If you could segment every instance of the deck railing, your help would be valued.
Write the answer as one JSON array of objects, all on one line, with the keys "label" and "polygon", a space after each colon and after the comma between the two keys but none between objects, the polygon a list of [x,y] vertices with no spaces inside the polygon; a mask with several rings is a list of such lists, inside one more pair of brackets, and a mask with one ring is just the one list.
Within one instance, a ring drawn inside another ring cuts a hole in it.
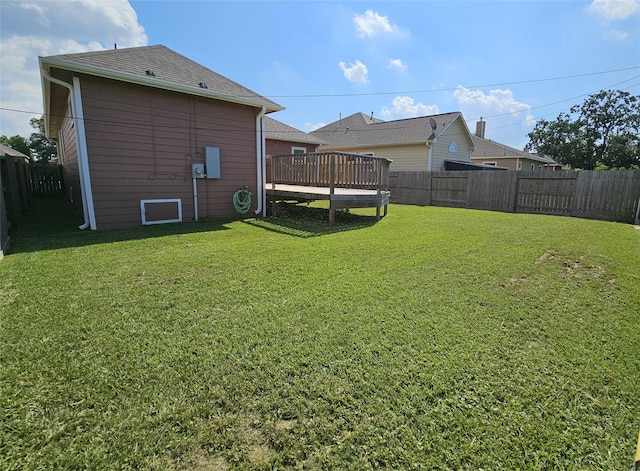
[{"label": "deck railing", "polygon": [[281,184],[321,187],[329,187],[333,195],[333,188],[347,188],[377,190],[379,192],[389,190],[389,168],[391,160],[384,158],[365,155],[334,152],[325,153],[294,154],[273,156],[271,164],[271,185]]}]

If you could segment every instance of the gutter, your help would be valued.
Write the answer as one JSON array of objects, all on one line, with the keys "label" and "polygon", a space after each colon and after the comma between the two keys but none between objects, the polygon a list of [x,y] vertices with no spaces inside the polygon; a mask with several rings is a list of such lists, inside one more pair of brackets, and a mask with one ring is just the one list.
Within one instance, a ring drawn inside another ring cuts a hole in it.
[{"label": "gutter", "polygon": [[264,104],[256,117],[256,153],[257,193],[258,197],[257,206],[255,213],[257,215],[263,212],[263,198],[265,198],[264,194],[266,191],[265,179],[263,176],[263,171],[266,167],[265,150],[265,134],[263,131],[263,117],[266,113],[266,107]]},{"label": "gutter", "polygon": [[78,162],[80,181],[83,209],[84,223],[78,228],[82,230],[89,228],[96,231],[96,226],[92,192],[88,163],[88,154],[86,142],[86,134],[85,130],[79,78],[74,76],[73,79],[73,85],[53,77],[47,72],[41,63],[41,71],[42,75],[45,79],[68,89],[72,112],[72,117],[75,121],[75,129],[78,157]]}]

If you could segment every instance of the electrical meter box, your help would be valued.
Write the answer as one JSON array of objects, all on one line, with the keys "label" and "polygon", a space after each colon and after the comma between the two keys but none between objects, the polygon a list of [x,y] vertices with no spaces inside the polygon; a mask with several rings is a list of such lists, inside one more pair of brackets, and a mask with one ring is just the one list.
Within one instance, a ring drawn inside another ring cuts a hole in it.
[{"label": "electrical meter box", "polygon": [[207,146],[205,149],[206,173],[206,178],[211,179],[220,179],[220,151],[219,147],[211,147]]},{"label": "electrical meter box", "polygon": [[205,168],[204,164],[200,163],[193,163],[192,166],[192,178],[205,178]]}]

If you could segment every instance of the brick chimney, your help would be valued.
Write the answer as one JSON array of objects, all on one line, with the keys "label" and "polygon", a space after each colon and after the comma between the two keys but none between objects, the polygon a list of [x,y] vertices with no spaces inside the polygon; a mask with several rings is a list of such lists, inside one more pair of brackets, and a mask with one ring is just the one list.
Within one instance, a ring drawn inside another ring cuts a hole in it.
[{"label": "brick chimney", "polygon": [[482,121],[482,116],[479,121],[476,124],[476,130],[475,134],[477,137],[484,138],[485,134],[485,132],[486,122]]}]

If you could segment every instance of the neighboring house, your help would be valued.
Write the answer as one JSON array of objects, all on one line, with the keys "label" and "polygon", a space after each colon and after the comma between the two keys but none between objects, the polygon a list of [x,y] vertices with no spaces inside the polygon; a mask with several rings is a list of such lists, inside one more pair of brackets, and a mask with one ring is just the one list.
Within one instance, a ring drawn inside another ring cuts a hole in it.
[{"label": "neighboring house", "polygon": [[266,173],[266,181],[271,183],[271,156],[277,155],[304,154],[317,152],[320,145],[326,143],[323,140],[269,117],[265,116],[264,122],[266,133],[266,150],[267,154]]},{"label": "neighboring house", "polygon": [[460,112],[455,112],[431,116],[385,121],[368,116],[362,113],[356,113],[309,133],[327,142],[327,144],[320,147],[320,151],[338,151],[386,157],[392,160],[390,170],[398,171],[430,170],[434,171],[445,170],[447,161],[469,162],[473,144],[470,132]]},{"label": "neighboring house", "polygon": [[502,167],[510,170],[525,171],[554,170],[560,170],[562,166],[549,157],[541,155],[530,153],[526,150],[521,151],[516,149],[485,138],[484,134],[486,122],[481,120],[476,123],[476,132],[472,137],[475,145],[475,149],[471,154],[471,161],[475,163],[480,164]]},{"label": "neighboring house", "polygon": [[266,147],[263,114],[284,109],[283,107],[163,46],[152,46],[40,57],[40,64],[47,136],[57,141],[59,159],[64,168],[67,191],[72,202],[83,211],[85,223],[80,228],[109,229],[165,222],[236,216],[232,197],[237,190],[247,188],[254,196],[250,214],[265,214],[264,185]]},{"label": "neighboring house", "polygon": [[264,121],[266,133],[266,149],[267,155],[282,155],[302,153],[310,153],[317,152],[320,145],[327,143],[323,140],[269,117],[265,116]]}]

